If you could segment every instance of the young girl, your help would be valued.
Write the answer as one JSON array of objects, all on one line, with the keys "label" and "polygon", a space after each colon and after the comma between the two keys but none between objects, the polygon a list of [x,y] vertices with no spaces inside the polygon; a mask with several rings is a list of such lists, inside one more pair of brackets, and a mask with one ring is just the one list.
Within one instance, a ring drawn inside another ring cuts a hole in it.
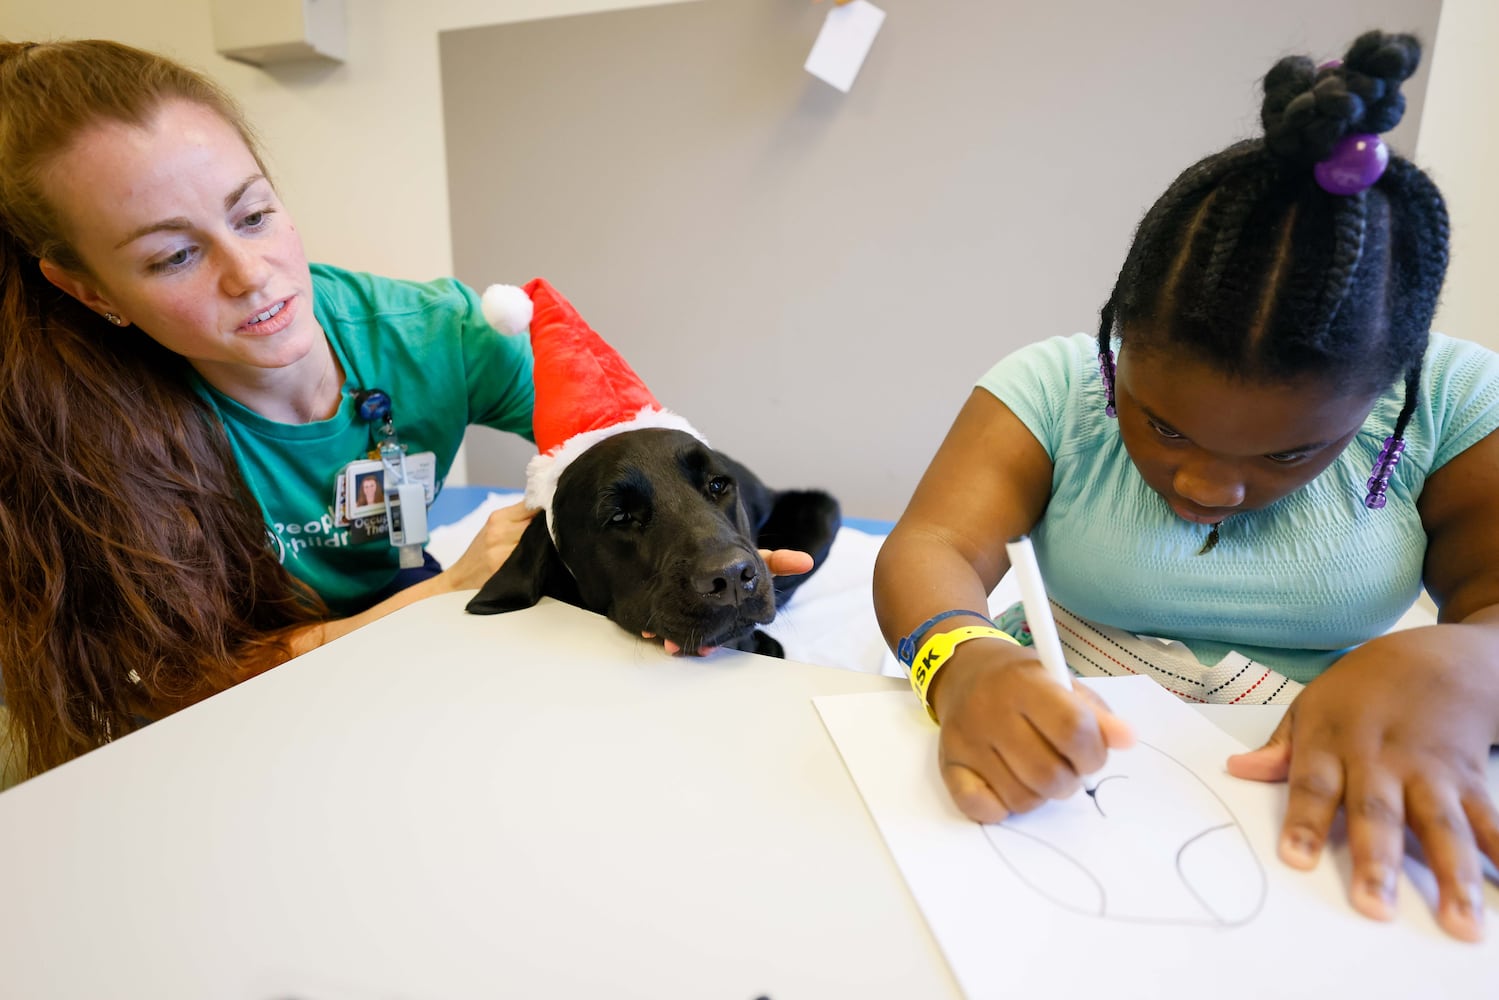
[{"label": "young girl", "polygon": [[[1446,208],[1432,181],[1378,140],[1403,114],[1401,87],[1420,59],[1415,39],[1374,33],[1359,37],[1342,60],[1316,67],[1307,58],[1284,58],[1265,77],[1264,138],[1235,145],[1186,169],[1144,217],[1101,317],[1099,335],[1045,340],[1008,357],[980,380],[879,556],[874,599],[886,639],[907,663],[934,649],[947,657],[918,684],[940,725],[940,770],[955,801],[971,818],[988,823],[1070,794],[1131,731],[1087,690],[1057,686],[1025,645],[1024,621],[1015,611],[989,622],[985,598],[1008,568],[1005,542],[1030,532],[1068,645],[1068,662],[1081,673],[1148,673],[1188,700],[1291,703],[1269,744],[1228,762],[1237,776],[1290,782],[1279,853],[1297,868],[1314,864],[1341,807],[1354,864],[1350,899],[1367,916],[1389,918],[1409,826],[1438,879],[1440,924],[1460,939],[1482,934],[1481,854],[1499,862],[1499,821],[1483,780],[1490,745],[1499,739],[1499,367],[1494,353],[1429,331],[1449,252]],[[1440,607],[1439,625],[1385,634],[1425,586]],[[1179,640],[1178,654],[1141,635]]]},{"label": "young girl", "polygon": [[152,54],[103,40],[0,46],[0,561],[0,670],[25,773],[33,774],[427,595],[480,586],[508,555],[529,517],[520,507],[497,512],[464,556],[443,572],[434,563],[402,577],[397,552],[383,535],[361,541],[331,515],[340,471],[379,443],[382,420],[367,393],[382,389],[408,457],[430,451],[432,482],[441,483],[470,422],[529,436],[533,397],[528,340],[502,337],[485,323],[475,293],[450,279],[417,285],[308,264],[296,229],[268,178],[247,124],[231,100],[204,77]]}]

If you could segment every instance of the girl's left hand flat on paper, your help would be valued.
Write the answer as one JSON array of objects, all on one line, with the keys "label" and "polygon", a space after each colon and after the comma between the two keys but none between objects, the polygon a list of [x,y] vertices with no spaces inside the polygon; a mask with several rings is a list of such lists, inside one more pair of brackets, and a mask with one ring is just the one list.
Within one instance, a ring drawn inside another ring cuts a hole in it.
[{"label": "girl's left hand flat on paper", "polygon": [[1350,900],[1357,911],[1376,919],[1393,919],[1407,826],[1413,833],[1440,889],[1436,920],[1449,935],[1474,942],[1483,936],[1484,913],[1482,855],[1499,864],[1499,817],[1486,785],[1488,756],[1499,714],[1499,687],[1484,629],[1448,624],[1390,633],[1349,653],[1305,688],[1264,748],[1229,758],[1229,772],[1241,778],[1289,782],[1289,799],[1278,851],[1283,861],[1302,870],[1316,865],[1339,808],[1344,811],[1352,865]]}]

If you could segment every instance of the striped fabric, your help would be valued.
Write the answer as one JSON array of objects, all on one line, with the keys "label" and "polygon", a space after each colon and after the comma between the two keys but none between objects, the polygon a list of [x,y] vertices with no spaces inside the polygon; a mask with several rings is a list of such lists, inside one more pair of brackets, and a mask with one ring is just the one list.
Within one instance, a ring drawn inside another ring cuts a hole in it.
[{"label": "striped fabric", "polygon": [[[1151,678],[1186,702],[1240,705],[1288,704],[1303,690],[1303,685],[1237,652],[1230,652],[1213,667],[1203,666],[1186,646],[1178,642],[1136,635],[1123,630],[1090,622],[1077,616],[1053,601],[1052,608],[1068,665],[1080,677],[1143,675]],[[1024,645],[1033,644],[1021,604],[1015,604],[996,618],[997,624]]]}]

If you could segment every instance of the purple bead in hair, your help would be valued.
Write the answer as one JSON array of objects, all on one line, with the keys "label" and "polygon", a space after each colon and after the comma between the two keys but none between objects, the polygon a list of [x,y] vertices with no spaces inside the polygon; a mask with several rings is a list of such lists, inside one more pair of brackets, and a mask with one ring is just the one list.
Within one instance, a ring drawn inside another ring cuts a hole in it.
[{"label": "purple bead in hair", "polygon": [[1318,185],[1331,194],[1342,196],[1359,194],[1377,182],[1389,164],[1389,149],[1376,133],[1358,133],[1345,136],[1336,143],[1330,155],[1314,165],[1313,172]]},{"label": "purple bead in hair", "polygon": [[1113,352],[1111,350],[1099,353],[1100,375],[1105,390],[1106,402],[1105,412],[1108,417],[1112,418],[1117,416],[1114,377],[1115,373],[1114,368],[1115,361]]},{"label": "purple bead in hair", "polygon": [[1405,448],[1405,443],[1402,437],[1389,436],[1385,439],[1383,447],[1371,471],[1371,475],[1366,484],[1368,492],[1364,502],[1368,509],[1383,509],[1386,505],[1386,496],[1389,480]]},{"label": "purple bead in hair", "polygon": [[[1377,133],[1356,133],[1345,136],[1336,143],[1328,157],[1314,165],[1313,172],[1318,185],[1331,194],[1345,196],[1358,194],[1366,190],[1379,180],[1388,165],[1389,150]],[[1319,75],[1324,71],[1341,69],[1343,60],[1334,58],[1321,63],[1317,68]]]}]

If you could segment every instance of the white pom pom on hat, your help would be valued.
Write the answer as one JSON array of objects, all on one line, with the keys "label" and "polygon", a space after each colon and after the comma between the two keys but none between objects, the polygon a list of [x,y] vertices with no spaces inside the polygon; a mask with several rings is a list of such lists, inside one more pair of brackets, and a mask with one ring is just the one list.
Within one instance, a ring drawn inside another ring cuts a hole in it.
[{"label": "white pom pom on hat", "polygon": [[503,334],[513,335],[529,329],[533,313],[533,302],[526,290],[518,286],[502,284],[491,284],[483,293],[481,303],[483,314],[490,325]]}]

